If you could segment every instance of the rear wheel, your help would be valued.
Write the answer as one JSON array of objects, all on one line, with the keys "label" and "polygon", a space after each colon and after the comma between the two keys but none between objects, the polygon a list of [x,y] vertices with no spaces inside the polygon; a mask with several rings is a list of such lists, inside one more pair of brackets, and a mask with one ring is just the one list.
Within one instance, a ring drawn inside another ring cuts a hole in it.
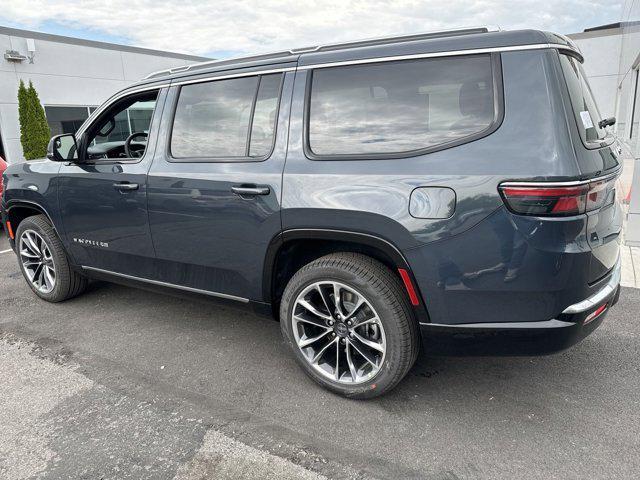
[{"label": "rear wheel", "polygon": [[87,285],[87,279],[76,272],[72,269],[61,242],[52,226],[46,217],[42,215],[37,215],[25,219],[20,223],[15,236],[17,254],[23,275],[33,292],[41,298],[50,302],[59,302],[76,296],[83,292]]},{"label": "rear wheel", "polygon": [[404,377],[415,361],[419,345],[417,326],[397,277],[386,267],[370,257],[353,253],[338,253],[319,258],[302,268],[292,277],[284,291],[280,311],[281,327],[285,338],[305,372],[318,383],[332,391],[353,398],[371,398],[382,394],[391,389]]}]

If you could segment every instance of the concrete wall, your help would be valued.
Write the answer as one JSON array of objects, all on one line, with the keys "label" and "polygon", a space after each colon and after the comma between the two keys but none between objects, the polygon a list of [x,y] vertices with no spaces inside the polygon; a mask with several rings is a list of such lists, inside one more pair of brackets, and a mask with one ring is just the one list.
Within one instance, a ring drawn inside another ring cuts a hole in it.
[{"label": "concrete wall", "polygon": [[622,30],[617,28],[591,32],[587,32],[569,35],[581,50],[585,60],[583,66],[603,117],[616,116],[616,101],[618,85],[621,79],[620,74],[620,60],[622,45]]},{"label": "concrete wall", "polygon": [[625,236],[627,245],[640,246],[640,114],[640,95],[636,86],[640,84],[638,80],[640,64],[640,24],[636,24],[640,18],[640,0],[626,0],[623,9],[623,15],[622,20],[623,26],[621,65],[621,71],[624,75],[620,88],[621,107],[625,105],[625,110],[620,109],[619,114],[624,115],[627,120],[631,117],[631,112],[634,96],[636,99],[633,126],[633,134],[629,135],[628,129],[624,132],[624,136],[630,143],[635,155],[635,162]]},{"label": "concrete wall", "polygon": [[33,65],[27,60],[18,63],[10,62],[1,57],[6,50],[14,50],[27,55],[27,38],[34,38],[26,31],[24,36],[5,34],[0,29],[0,132],[7,161],[14,162],[23,160],[19,130],[17,100],[17,92],[20,79],[33,82],[43,105],[86,106],[97,106],[114,93],[154,71],[194,62],[200,58],[124,47],[120,51],[112,45],[91,45],[91,42],[64,43],[55,39],[35,38],[36,51]]}]

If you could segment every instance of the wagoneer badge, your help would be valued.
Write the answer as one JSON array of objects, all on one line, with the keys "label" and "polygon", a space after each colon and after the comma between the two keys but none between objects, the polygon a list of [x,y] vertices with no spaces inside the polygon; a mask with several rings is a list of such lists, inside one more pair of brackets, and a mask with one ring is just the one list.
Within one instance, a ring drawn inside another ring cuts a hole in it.
[{"label": "wagoneer badge", "polygon": [[107,248],[109,248],[109,246],[108,242],[103,242],[86,239],[76,238],[74,236],[73,241],[76,243],[92,246]]}]

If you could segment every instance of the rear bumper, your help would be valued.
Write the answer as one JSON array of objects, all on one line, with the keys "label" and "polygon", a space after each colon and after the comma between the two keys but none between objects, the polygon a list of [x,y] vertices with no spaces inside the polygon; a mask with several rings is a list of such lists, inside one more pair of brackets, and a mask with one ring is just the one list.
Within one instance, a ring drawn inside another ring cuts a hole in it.
[{"label": "rear bumper", "polygon": [[[621,265],[619,259],[607,283],[589,298],[568,307],[555,319],[539,321],[460,324],[450,325],[427,323],[420,323],[423,345],[424,355],[479,356],[498,356],[543,355],[559,352],[577,343],[594,331],[601,324],[611,308],[617,303],[620,292]],[[606,310],[592,320],[588,317],[606,302]]]}]

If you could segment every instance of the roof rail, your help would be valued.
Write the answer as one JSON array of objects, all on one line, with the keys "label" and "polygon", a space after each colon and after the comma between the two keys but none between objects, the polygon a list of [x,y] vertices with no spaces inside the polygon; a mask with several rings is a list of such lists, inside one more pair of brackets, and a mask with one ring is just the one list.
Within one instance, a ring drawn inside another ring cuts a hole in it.
[{"label": "roof rail", "polygon": [[480,27],[467,27],[444,30],[429,31],[425,32],[395,36],[378,37],[337,43],[289,50],[292,54],[299,53],[303,53],[338,50],[357,47],[389,44],[410,41],[473,34],[486,33],[500,31],[500,27],[484,26]]},{"label": "roof rail", "polygon": [[226,64],[236,63],[240,61],[249,61],[264,60],[272,58],[279,58],[285,56],[291,55],[291,51],[282,51],[278,52],[273,52],[262,54],[235,57],[219,60],[214,59],[209,61],[199,62],[163,70],[152,72],[143,79],[148,79],[156,77],[189,71],[193,69],[199,69],[211,66],[222,66]]},{"label": "roof rail", "polygon": [[283,51],[237,57],[221,60],[214,60],[195,63],[154,72],[146,76],[145,79],[203,68],[211,66],[222,66],[226,64],[235,63],[239,61],[254,61],[313,52],[331,51],[359,47],[381,45],[410,41],[474,34],[494,32],[500,31],[500,27],[486,26],[480,27],[468,27],[401,35],[363,39],[344,42],[292,49]]}]

